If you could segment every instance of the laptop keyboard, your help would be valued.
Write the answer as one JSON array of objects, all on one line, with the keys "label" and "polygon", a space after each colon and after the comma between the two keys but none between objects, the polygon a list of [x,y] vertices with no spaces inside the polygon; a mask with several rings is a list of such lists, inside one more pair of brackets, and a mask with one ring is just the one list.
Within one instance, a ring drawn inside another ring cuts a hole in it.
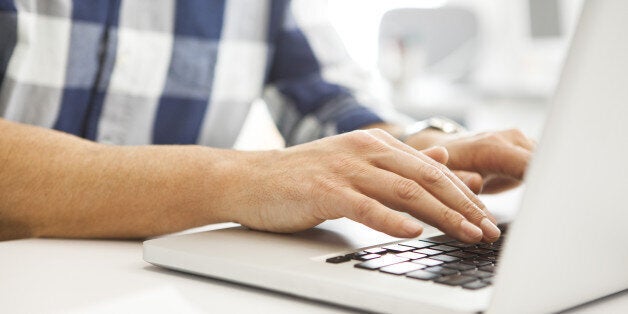
[{"label": "laptop keyboard", "polygon": [[436,236],[424,239],[415,239],[394,244],[371,248],[344,255],[328,258],[326,262],[334,264],[353,262],[355,268],[363,270],[378,271],[384,274],[395,275],[423,281],[432,281],[439,284],[454,286],[459,286],[465,289],[476,290],[491,285],[506,232],[506,226],[500,225],[503,234],[497,242],[490,244],[486,243],[474,244],[463,243],[445,235]]}]

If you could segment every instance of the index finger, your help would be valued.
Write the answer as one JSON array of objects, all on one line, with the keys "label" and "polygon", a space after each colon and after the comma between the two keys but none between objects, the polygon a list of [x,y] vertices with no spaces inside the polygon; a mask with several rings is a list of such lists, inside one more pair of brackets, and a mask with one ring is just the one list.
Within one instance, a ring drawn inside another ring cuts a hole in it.
[{"label": "index finger", "polygon": [[457,176],[448,168],[444,165],[437,162],[431,158],[411,147],[399,141],[387,132],[384,132],[377,135],[379,136],[390,145],[395,147],[418,158],[431,165],[441,170],[464,194],[469,199],[485,212],[491,222],[495,224],[497,220],[491,215],[486,206],[472,190]]},{"label": "index finger", "polygon": [[407,166],[399,167],[394,171],[407,178],[411,178],[420,183],[437,198],[447,206],[459,212],[472,223],[481,228],[483,232],[483,240],[487,242],[493,242],[497,240],[501,234],[500,230],[496,226],[496,219],[492,216],[483,203],[469,188],[466,184],[447,167],[437,162],[418,151],[399,141],[386,132],[378,132],[379,138],[383,140],[390,145],[424,162],[428,165],[439,170],[446,178],[446,180],[422,180],[425,174],[421,173],[417,174],[407,173]]},{"label": "index finger", "polygon": [[[479,171],[496,174],[519,180],[522,180],[532,155],[532,153],[528,150],[519,146],[513,145],[497,145],[489,147],[491,148],[483,154],[483,158],[475,158],[473,164],[473,168]],[[472,171],[474,169],[463,169]]]}]

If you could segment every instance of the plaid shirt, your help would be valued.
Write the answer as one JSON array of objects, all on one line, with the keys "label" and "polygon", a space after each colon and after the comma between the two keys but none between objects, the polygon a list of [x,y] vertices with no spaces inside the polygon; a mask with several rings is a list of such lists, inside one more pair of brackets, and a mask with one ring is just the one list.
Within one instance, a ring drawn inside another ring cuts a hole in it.
[{"label": "plaid shirt", "polygon": [[287,0],[29,0],[0,0],[0,116],[6,119],[59,130],[99,142],[124,145],[159,144],[199,144],[220,147],[232,147],[252,103],[265,91],[279,129],[290,145],[380,122],[381,118],[356,100],[353,89],[340,78],[353,76],[344,72],[348,59],[332,29],[321,21],[322,12],[312,7],[321,1],[304,1],[306,12],[300,17]]}]

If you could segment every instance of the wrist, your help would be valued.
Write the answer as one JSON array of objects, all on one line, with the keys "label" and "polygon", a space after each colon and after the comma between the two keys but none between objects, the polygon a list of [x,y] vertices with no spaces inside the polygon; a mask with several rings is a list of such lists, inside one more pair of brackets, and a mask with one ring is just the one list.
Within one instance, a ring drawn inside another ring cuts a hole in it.
[{"label": "wrist", "polygon": [[408,145],[418,150],[426,149],[440,144],[456,137],[456,134],[452,134],[446,133],[440,130],[429,128],[413,134],[407,137],[404,142]]},{"label": "wrist", "polygon": [[219,183],[216,185],[221,187],[215,196],[216,200],[214,206],[218,205],[216,212],[221,222],[233,222],[242,224],[251,219],[251,215],[263,200],[263,198],[271,195],[272,191],[267,191],[267,187],[270,183],[271,178],[267,176],[267,170],[273,168],[272,161],[278,159],[281,151],[276,150],[262,151],[227,151],[227,155],[217,168]]},{"label": "wrist", "polygon": [[396,138],[400,138],[404,133],[404,129],[400,126],[395,124],[389,123],[387,123],[383,123],[370,124],[360,129],[381,129],[387,132]]},{"label": "wrist", "polygon": [[438,143],[454,137],[458,134],[462,133],[466,131],[464,127],[452,120],[442,117],[433,117],[428,119],[416,122],[405,127],[405,129],[402,135],[398,137],[399,140],[417,149],[425,149],[434,146]]},{"label": "wrist", "polygon": [[207,156],[206,164],[209,165],[209,169],[203,169],[197,174],[202,182],[203,187],[201,190],[204,210],[207,217],[214,222],[233,222],[237,221],[237,211],[239,206],[235,200],[245,189],[245,174],[249,169],[247,159],[247,152],[231,150],[218,150],[207,148],[212,151]]}]

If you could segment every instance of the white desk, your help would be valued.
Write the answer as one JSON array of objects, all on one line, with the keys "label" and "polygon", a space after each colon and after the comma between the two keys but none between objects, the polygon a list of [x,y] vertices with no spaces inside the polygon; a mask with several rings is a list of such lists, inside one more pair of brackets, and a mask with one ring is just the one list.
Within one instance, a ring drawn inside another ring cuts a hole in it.
[{"label": "white desk", "polygon": [[162,269],[148,264],[142,260],[141,242],[30,239],[4,242],[0,242],[0,312],[5,313],[192,313],[218,313],[230,310],[239,313],[348,313],[352,311],[270,292]]},{"label": "white desk", "polygon": [[[350,310],[262,290],[162,269],[145,263],[142,259],[141,242],[118,241],[29,239],[23,240],[0,242],[0,313],[141,313],[217,313],[231,311],[235,313],[353,313]],[[628,313],[628,290],[608,299],[578,309],[569,313]]]}]

